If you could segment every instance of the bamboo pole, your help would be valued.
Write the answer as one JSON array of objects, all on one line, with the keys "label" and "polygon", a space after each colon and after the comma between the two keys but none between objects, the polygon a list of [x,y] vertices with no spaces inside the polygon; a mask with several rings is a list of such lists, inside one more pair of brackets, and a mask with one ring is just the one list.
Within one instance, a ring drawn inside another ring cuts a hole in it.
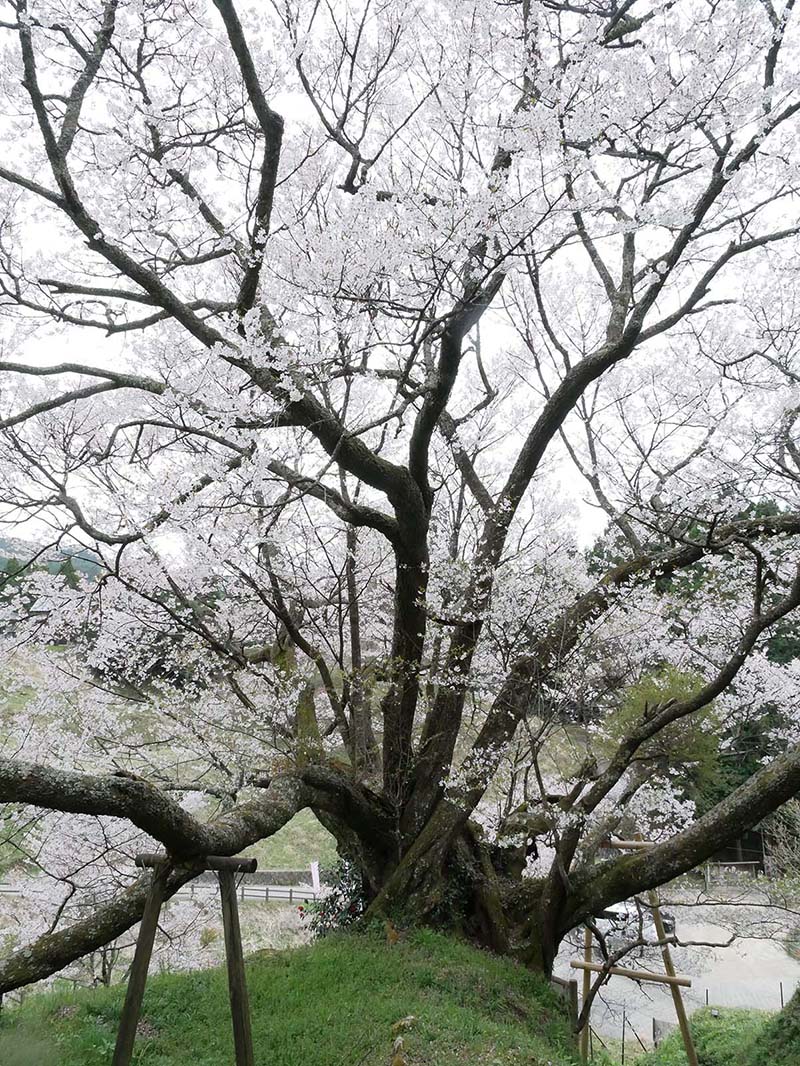
[{"label": "bamboo pole", "polygon": [[612,839],[608,841],[606,846],[619,850],[637,851],[650,849],[655,845],[651,842],[636,840],[620,840]]},{"label": "bamboo pole", "polygon": [[[584,928],[584,961],[588,969],[584,970],[582,993],[583,993],[582,1010],[587,1005],[591,989],[591,975],[590,970],[592,955],[592,933],[588,925]],[[580,1055],[582,1063],[588,1063],[589,1059],[590,1031],[590,1013],[586,1012],[583,1029],[580,1034]]]},{"label": "bamboo pole", "polygon": [[[203,870],[211,870],[215,871],[226,870],[239,873],[253,873],[257,868],[257,859],[239,856],[223,856],[207,855],[202,858]],[[167,857],[164,853],[143,853],[135,856],[135,865],[140,868],[147,868],[160,866],[166,861]]]},{"label": "bamboo pole", "polygon": [[[689,1066],[699,1066],[698,1059],[680,989],[676,984],[671,984],[670,988]],[[656,891],[652,889],[649,893],[649,899],[652,910],[654,923],[658,938],[662,943],[662,954],[667,975],[674,977],[675,971],[669,946],[666,942],[666,934],[660,910],[660,902]]]},{"label": "bamboo pole", "polygon": [[674,974],[670,975],[657,974],[647,971],[641,971],[612,966],[607,968],[604,964],[573,960],[570,964],[572,968],[581,970],[608,974],[618,976],[624,976],[635,980],[669,985],[674,986],[691,987],[693,981],[688,977]]}]

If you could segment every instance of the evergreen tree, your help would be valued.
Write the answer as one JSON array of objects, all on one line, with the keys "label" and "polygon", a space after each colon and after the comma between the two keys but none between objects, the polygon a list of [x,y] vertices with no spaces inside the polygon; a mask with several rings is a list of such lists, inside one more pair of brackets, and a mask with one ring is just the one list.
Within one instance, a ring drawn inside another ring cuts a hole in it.
[{"label": "evergreen tree", "polygon": [[59,567],[58,573],[63,579],[67,587],[74,590],[80,586],[80,577],[75,567],[71,556],[67,556],[63,563]]}]

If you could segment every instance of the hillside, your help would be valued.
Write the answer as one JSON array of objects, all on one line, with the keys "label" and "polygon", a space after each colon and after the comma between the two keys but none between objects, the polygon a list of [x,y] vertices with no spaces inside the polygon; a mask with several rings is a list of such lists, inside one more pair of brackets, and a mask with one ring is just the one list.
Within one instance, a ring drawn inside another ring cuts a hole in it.
[{"label": "hillside", "polygon": [[[556,995],[545,982],[518,966],[432,932],[419,931],[390,948],[382,935],[339,935],[295,951],[258,953],[246,960],[257,1066],[388,1066],[395,1022],[414,1016],[403,1034],[410,1066],[573,1066],[578,1060]],[[153,977],[148,984],[134,1063],[142,1066],[232,1066],[233,1054],[225,973],[219,970]],[[66,995],[33,995],[19,1008],[5,1009],[0,1017],[0,1063],[7,1066],[107,1066],[114,1043],[123,989],[119,987]]]},{"label": "hillside", "polygon": [[309,809],[305,809],[296,815],[276,833],[248,849],[248,854],[257,857],[260,870],[307,870],[311,861],[318,861],[323,869],[334,865],[337,860],[336,842],[332,835],[325,829]]},{"label": "hillside", "polygon": [[[51,573],[57,573],[68,559],[75,569],[90,577],[96,577],[100,569],[96,556],[91,551],[79,548],[58,550],[50,547],[37,559],[38,565],[46,566]],[[7,536],[0,536],[0,571],[5,570],[7,562],[16,560],[17,563],[24,563],[42,552],[42,546],[34,541]]]},{"label": "hillside", "polygon": [[796,1066],[800,1061],[800,992],[798,990],[782,1012],[769,1017],[755,1040],[751,1042],[745,1055],[742,1066],[761,1066],[764,1062],[772,1066]]},{"label": "hillside", "polygon": [[[800,1061],[800,993],[798,991],[782,1012],[771,1014],[755,1010],[731,1009],[706,1009],[696,1012],[690,1019],[700,1066],[797,1066]],[[639,1059],[636,1066],[688,1066],[680,1034],[676,1031],[654,1052]]]}]

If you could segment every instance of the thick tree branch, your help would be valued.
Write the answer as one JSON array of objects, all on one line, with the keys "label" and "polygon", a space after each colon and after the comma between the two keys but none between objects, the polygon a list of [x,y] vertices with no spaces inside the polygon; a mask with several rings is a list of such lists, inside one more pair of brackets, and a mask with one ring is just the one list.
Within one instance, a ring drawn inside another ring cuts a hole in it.
[{"label": "thick tree branch", "polygon": [[[309,803],[309,792],[298,778],[287,775],[276,777],[258,799],[233,809],[211,823],[198,823],[147,782],[110,775],[96,777],[24,765],[16,780],[5,759],[0,765],[0,799],[36,803],[56,809],[126,817],[148,832],[154,829],[181,845],[190,843],[185,832],[189,831],[195,844],[183,853],[232,855],[273,834]],[[48,977],[84,955],[112,941],[140,920],[151,878],[146,873],[118,897],[98,908],[88,917],[19,949],[0,962],[0,994]],[[202,863],[178,862],[168,875],[166,899],[202,870]],[[200,836],[194,836],[194,828],[186,819],[200,827]],[[70,806],[60,801],[61,788]],[[153,807],[148,813],[141,810],[139,804]],[[15,795],[8,795],[13,782]]]},{"label": "thick tree branch", "polygon": [[264,136],[264,151],[254,212],[254,223],[251,246],[251,264],[245,271],[240,286],[238,301],[238,312],[243,315],[252,308],[255,302],[264,250],[269,231],[281,151],[284,123],[282,117],[270,107],[264,95],[242,27],[232,0],[213,0],[221,16],[233,51],[239,67],[247,94]]},{"label": "thick tree branch", "polygon": [[[0,961],[0,995],[42,980],[55,974],[74,961],[106,945],[136,925],[141,918],[151,882],[149,871],[137,879],[131,886],[108,903],[95,908],[90,915],[64,928],[47,934],[13,952]],[[167,879],[165,899],[169,898],[202,870],[202,865],[181,865],[172,870]]]},{"label": "thick tree branch", "polygon": [[100,68],[104,56],[111,42],[115,26],[115,19],[118,0],[108,0],[104,8],[101,23],[90,51],[85,53],[85,66],[76,80],[66,102],[66,108],[58,141],[59,150],[65,157],[69,152],[76,134],[85,97]]},{"label": "thick tree branch", "polygon": [[121,388],[125,387],[160,394],[166,391],[167,386],[162,382],[153,379],[88,365],[70,362],[51,365],[39,366],[0,360],[0,371],[14,372],[32,376],[50,376],[71,373],[109,380]]},{"label": "thick tree branch", "polygon": [[482,285],[460,302],[448,320],[441,338],[438,363],[434,375],[417,416],[409,445],[409,471],[419,487],[430,511],[433,499],[428,479],[428,460],[430,444],[434,430],[449,400],[456,381],[461,360],[463,338],[474,327],[488,308],[503,283],[506,274],[498,270]]},{"label": "thick tree branch", "polygon": [[572,879],[573,898],[562,917],[562,929],[574,927],[586,914],[595,914],[611,904],[629,898],[635,894],[661,885],[700,865],[722,847],[755,825],[782,804],[800,794],[800,747],[795,747],[761,768],[733,792],[687,829],[668,840],[649,849],[576,872]]},{"label": "thick tree branch", "polygon": [[383,533],[387,540],[394,543],[399,539],[399,527],[396,519],[373,508],[347,500],[336,490],[318,480],[300,473],[278,460],[272,460],[268,465],[268,469],[301,494],[311,496],[326,504],[334,513],[344,521],[353,526],[373,528]]},{"label": "thick tree branch", "polygon": [[94,775],[62,770],[41,765],[0,758],[0,802],[18,802],[48,809],[93,815],[102,815],[125,818],[162,843],[172,853],[179,855],[215,852],[206,828],[159,789],[145,780],[113,774]]}]

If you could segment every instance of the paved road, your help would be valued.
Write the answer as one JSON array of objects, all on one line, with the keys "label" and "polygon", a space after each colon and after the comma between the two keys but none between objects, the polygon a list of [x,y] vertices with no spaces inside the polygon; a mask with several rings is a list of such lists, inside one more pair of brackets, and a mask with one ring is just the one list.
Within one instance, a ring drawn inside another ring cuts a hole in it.
[{"label": "paved road", "polygon": [[[675,954],[676,969],[692,978],[692,988],[681,990],[689,1012],[705,1005],[707,996],[709,1005],[777,1010],[781,1008],[781,983],[784,1000],[788,1000],[800,982],[800,963],[788,956],[779,939],[757,939],[741,937],[728,947],[701,947],[678,949]],[[644,1041],[650,1043],[652,1036],[652,1019],[675,1023],[675,1015],[670,992],[667,988],[651,984],[641,987],[625,977],[611,977],[592,1008],[592,1026],[599,1033],[620,1038],[623,1004],[629,1022]],[[678,921],[678,935],[685,941],[702,941],[722,945],[730,938],[729,931],[709,921],[699,921],[696,909],[681,915],[681,907],[671,907]],[[580,973],[569,968],[569,960],[583,956],[574,946],[565,945],[556,962],[556,973],[563,977],[580,977]],[[641,963],[632,958],[620,964],[663,972],[658,955]]]}]

